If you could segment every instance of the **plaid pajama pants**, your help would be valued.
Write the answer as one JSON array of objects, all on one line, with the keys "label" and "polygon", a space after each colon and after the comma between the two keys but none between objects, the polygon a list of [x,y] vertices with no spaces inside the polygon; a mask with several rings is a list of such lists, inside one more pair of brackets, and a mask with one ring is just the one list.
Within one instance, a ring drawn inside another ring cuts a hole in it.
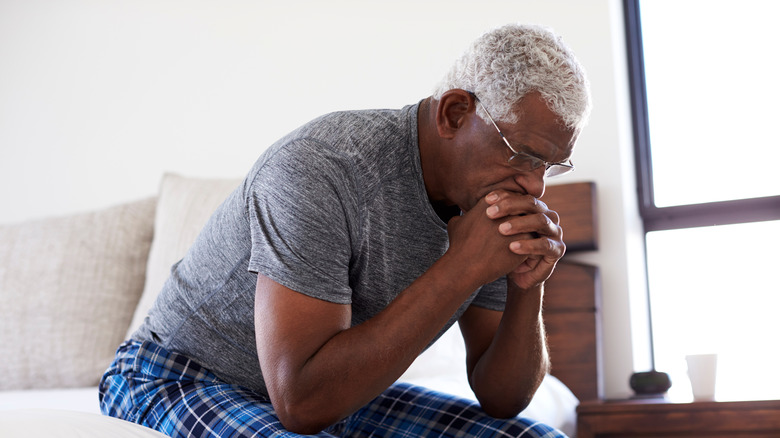
[{"label": "plaid pajama pants", "polygon": [[[104,414],[141,424],[173,437],[298,437],[303,436],[286,431],[277,418],[270,401],[242,387],[221,382],[215,375],[183,355],[171,352],[153,343],[129,341],[120,347],[115,360],[100,382],[100,405]],[[395,384],[366,406],[347,418],[314,436],[319,437],[513,437],[536,438],[566,437],[561,432],[546,425],[521,417],[505,420],[495,419],[486,415],[476,403],[408,384]]]}]

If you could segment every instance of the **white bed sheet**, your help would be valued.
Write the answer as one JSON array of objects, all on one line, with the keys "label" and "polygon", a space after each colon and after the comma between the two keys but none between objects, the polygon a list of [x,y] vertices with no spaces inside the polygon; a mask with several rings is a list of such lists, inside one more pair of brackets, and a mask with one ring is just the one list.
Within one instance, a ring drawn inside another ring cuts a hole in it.
[{"label": "white bed sheet", "polygon": [[[45,411],[60,410],[93,414],[100,414],[97,398],[97,387],[72,389],[11,391],[0,392],[0,412],[37,409],[42,418],[49,414]],[[546,423],[559,429],[571,437],[575,437],[577,399],[565,385],[552,376],[547,375],[529,407],[520,414]],[[403,379],[407,382],[470,399],[475,398],[464,378],[451,374],[442,374],[437,376],[419,376]],[[32,414],[25,413],[28,419]]]},{"label": "white bed sheet", "polygon": [[127,421],[92,413],[55,409],[21,409],[0,411],[0,436],[5,437],[44,438],[57,437],[82,438],[165,438],[165,435],[153,430]]},{"label": "white bed sheet", "polygon": [[[465,357],[465,349],[457,324],[419,357],[399,380],[474,400],[475,398],[466,380]],[[0,412],[4,411],[24,409],[56,409],[96,414],[100,413],[98,402],[98,391],[96,387],[82,388],[46,390],[0,391]],[[570,390],[561,382],[553,376],[546,376],[530,405],[520,415],[540,421],[557,428],[573,438],[576,430],[576,408],[579,402]]]},{"label": "white bed sheet", "polygon": [[[0,392],[0,411],[36,409],[43,413],[47,410],[62,410],[96,414],[100,414],[97,397],[97,387],[71,389],[11,391]],[[542,384],[531,404],[521,415],[532,418],[558,428],[569,436],[574,436],[576,427],[576,408],[578,401],[568,388],[552,376],[548,376]],[[403,379],[407,382],[474,400],[474,395],[463,377],[449,373],[436,376],[415,376]]]},{"label": "white bed sheet", "polygon": [[72,411],[100,414],[98,398],[98,391],[97,387],[88,387],[86,388],[60,389],[44,390],[0,391],[0,411],[5,411],[14,409],[60,409]]}]

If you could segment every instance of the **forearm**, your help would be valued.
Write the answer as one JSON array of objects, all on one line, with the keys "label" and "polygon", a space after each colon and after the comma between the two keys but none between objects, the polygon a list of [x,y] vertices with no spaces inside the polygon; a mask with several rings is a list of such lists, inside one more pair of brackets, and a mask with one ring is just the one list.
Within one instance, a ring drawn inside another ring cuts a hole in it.
[{"label": "forearm", "polygon": [[310,432],[321,429],[350,414],[374,398],[394,382],[441,329],[476,286],[451,273],[458,271],[449,259],[445,256],[413,283],[380,313],[362,324],[337,331],[315,350],[302,356],[290,354],[279,356],[285,358],[282,362],[264,364],[264,372],[272,400],[282,422],[289,429],[298,432]]},{"label": "forearm", "polygon": [[474,391],[484,410],[491,415],[497,417],[510,417],[516,415],[528,405],[549,369],[549,359],[541,310],[544,286],[540,285],[528,290],[519,290],[510,280],[506,307],[493,339],[489,346],[470,366],[469,380]]},{"label": "forearm", "polygon": [[[497,232],[498,223],[484,214],[488,204],[484,200],[472,210],[448,222],[449,247],[446,253],[380,312],[360,325],[351,327],[351,306],[327,303],[286,290],[279,284],[263,284],[259,277],[255,304],[256,326],[259,359],[270,397],[283,424],[292,431],[301,433],[317,431],[350,414],[377,396],[398,378],[476,288],[511,272],[527,260],[527,256],[514,253],[507,248],[516,237],[503,235]],[[481,339],[492,338],[494,326],[487,335],[484,329],[476,329]]]}]

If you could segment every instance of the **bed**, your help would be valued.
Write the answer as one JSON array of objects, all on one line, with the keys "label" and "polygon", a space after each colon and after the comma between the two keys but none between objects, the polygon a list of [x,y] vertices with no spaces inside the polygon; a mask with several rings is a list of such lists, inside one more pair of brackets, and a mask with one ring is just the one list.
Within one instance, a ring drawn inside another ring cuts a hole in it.
[{"label": "bed", "polygon": [[[576,408],[580,400],[596,399],[600,394],[598,308],[598,268],[572,262],[565,256],[548,282],[545,295],[544,312],[552,363],[552,374],[545,379],[531,404],[522,414],[558,428],[573,436],[576,426]],[[0,436],[158,436],[149,430],[137,428],[127,422],[100,416],[97,404],[97,391],[94,386],[81,388],[62,388],[54,386],[48,389],[0,391]],[[156,258],[150,265],[159,266],[162,272],[181,256],[177,251],[183,251],[219,202],[237,185],[238,181],[219,181],[167,176],[161,184],[160,195],[156,206],[155,235],[162,237],[177,235],[175,242],[153,240],[151,244]],[[549,187],[543,199],[560,214],[568,254],[595,249],[597,245],[595,205],[595,186],[590,183],[574,183]],[[415,362],[401,379],[467,397],[473,397],[465,378],[465,350],[456,326],[451,330]],[[144,280],[151,290],[159,290],[152,275]],[[143,208],[147,212],[150,234],[155,209]],[[119,323],[120,340],[128,328]],[[117,214],[111,210],[101,214],[113,217]],[[110,358],[115,347],[113,342],[108,353]],[[137,306],[144,307],[145,295]],[[181,231],[194,230],[192,236]],[[110,258],[105,258],[106,263],[113,263]],[[144,207],[148,201],[139,201]]]}]

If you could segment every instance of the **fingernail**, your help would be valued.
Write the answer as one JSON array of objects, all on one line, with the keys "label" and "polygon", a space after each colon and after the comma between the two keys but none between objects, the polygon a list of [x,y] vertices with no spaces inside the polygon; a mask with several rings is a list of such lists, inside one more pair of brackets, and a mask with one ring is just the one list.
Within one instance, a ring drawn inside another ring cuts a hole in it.
[{"label": "fingernail", "polygon": [[499,229],[500,232],[506,234],[510,232],[512,227],[511,228],[511,224],[507,222],[500,224]]},{"label": "fingernail", "polygon": [[498,206],[495,205],[488,207],[487,212],[488,216],[492,217],[498,214],[499,210]]},{"label": "fingernail", "polygon": [[499,196],[495,193],[491,193],[486,196],[486,201],[490,202],[494,202],[498,200],[499,198]]},{"label": "fingernail", "polygon": [[519,242],[515,241],[510,243],[510,250],[514,251],[518,251],[521,249],[521,245]]}]

